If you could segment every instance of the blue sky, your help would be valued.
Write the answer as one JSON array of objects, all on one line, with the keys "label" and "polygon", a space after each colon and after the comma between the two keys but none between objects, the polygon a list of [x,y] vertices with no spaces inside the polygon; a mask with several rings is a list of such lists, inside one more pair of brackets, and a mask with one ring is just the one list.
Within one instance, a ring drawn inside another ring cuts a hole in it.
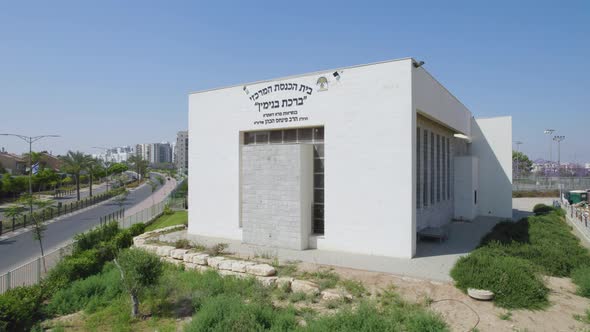
[{"label": "blue sky", "polygon": [[[467,1],[381,1],[290,1],[248,2],[202,1],[57,1],[7,1],[0,4],[0,132],[40,134],[62,134],[61,138],[42,141],[36,148],[62,153],[70,149],[92,152],[91,146],[109,146],[174,140],[176,131],[187,128],[188,93],[197,90],[306,72],[411,56],[426,62],[425,67],[478,117],[513,115],[513,139],[523,141],[522,150],[534,157],[547,157],[550,143],[542,130],[550,126],[567,137],[562,146],[562,160],[590,162],[589,136],[590,116],[590,1],[499,1],[489,2]],[[0,136],[0,145],[18,153],[25,149],[24,142]]]}]

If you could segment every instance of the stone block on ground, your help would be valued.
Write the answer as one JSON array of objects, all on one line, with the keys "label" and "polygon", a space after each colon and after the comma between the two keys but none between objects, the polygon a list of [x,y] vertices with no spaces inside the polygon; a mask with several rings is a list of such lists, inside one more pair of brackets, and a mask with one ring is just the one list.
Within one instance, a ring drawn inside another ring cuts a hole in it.
[{"label": "stone block on ground", "polygon": [[199,254],[200,253],[188,252],[183,257],[183,261],[189,263],[193,263],[193,260],[195,256]]},{"label": "stone block on ground", "polygon": [[166,262],[171,263],[175,265],[182,265],[183,263],[182,261],[174,259],[170,257],[161,257],[161,260]]},{"label": "stone block on ground", "polygon": [[218,263],[217,267],[220,270],[226,270],[231,271],[232,269],[232,264],[236,261],[230,260],[224,260]]},{"label": "stone block on ground", "polygon": [[213,257],[208,257],[207,260],[207,264],[211,267],[215,268],[216,270],[218,267],[219,263],[225,260],[225,258],[221,256],[217,256]]},{"label": "stone block on ground", "polygon": [[286,287],[289,291],[291,288],[291,284],[294,280],[294,278],[290,277],[279,277],[276,282],[278,287]]},{"label": "stone block on ground", "polygon": [[273,276],[256,276],[256,279],[264,286],[271,286],[275,284],[278,278]]},{"label": "stone block on ground", "polygon": [[211,257],[207,254],[206,254],[201,253],[194,256],[193,257],[192,262],[196,264],[203,265],[208,265],[208,258]]},{"label": "stone block on ground", "polygon": [[232,263],[231,270],[235,272],[245,273],[247,272],[246,270],[247,266],[251,266],[257,264],[253,262],[243,261],[233,261]]},{"label": "stone block on ground", "polygon": [[149,252],[153,253],[157,253],[158,247],[158,246],[146,244],[140,246],[138,247]]},{"label": "stone block on ground", "polygon": [[223,276],[234,276],[238,278],[246,278],[248,275],[244,273],[235,272],[228,270],[219,270],[218,273]]},{"label": "stone block on ground", "polygon": [[199,265],[193,263],[187,262],[185,260],[184,264],[185,268],[189,270],[194,270],[198,269]]},{"label": "stone block on ground", "polygon": [[327,289],[321,292],[321,296],[322,300],[330,301],[331,300],[344,300],[348,301],[352,300],[352,295],[351,295],[347,292],[343,290],[337,289]]},{"label": "stone block on ground", "polygon": [[180,260],[184,260],[184,255],[190,251],[186,249],[172,249],[170,253],[170,257]]},{"label": "stone block on ground", "polygon": [[257,276],[274,276],[276,273],[276,269],[273,267],[267,264],[254,264],[256,265],[247,266],[246,268],[246,272]]},{"label": "stone block on ground", "polygon": [[308,295],[314,295],[319,294],[319,286],[315,283],[310,281],[304,280],[300,280],[294,279],[291,284],[291,288],[292,292],[300,292],[304,293]]},{"label": "stone block on ground", "polygon": [[158,246],[156,254],[160,256],[165,257],[169,256],[171,251],[175,249],[175,247],[169,246]]}]

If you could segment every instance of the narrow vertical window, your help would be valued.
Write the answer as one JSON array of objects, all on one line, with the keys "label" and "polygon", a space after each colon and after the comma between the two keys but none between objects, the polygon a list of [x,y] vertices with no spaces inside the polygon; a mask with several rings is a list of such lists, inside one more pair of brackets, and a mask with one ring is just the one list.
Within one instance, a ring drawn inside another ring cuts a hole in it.
[{"label": "narrow vertical window", "polygon": [[424,207],[428,206],[428,175],[427,171],[428,161],[428,131],[424,129],[423,138],[423,143],[422,141],[423,149],[423,181],[422,200]]},{"label": "narrow vertical window", "polygon": [[444,136],[442,138],[442,175],[442,199],[443,201],[447,200],[446,189],[447,184],[446,171],[446,157],[447,153],[446,140]]},{"label": "narrow vertical window", "polygon": [[430,139],[430,201],[431,205],[435,205],[435,149],[435,137],[433,132],[431,132]]},{"label": "narrow vertical window", "polygon": [[440,135],[437,134],[436,137],[436,181],[437,185],[436,190],[436,194],[437,202],[441,202],[441,144]]},{"label": "narrow vertical window", "polygon": [[447,187],[447,194],[449,198],[450,200],[451,198],[451,186],[453,182],[451,176],[451,170],[450,172],[451,164],[451,156],[450,143],[450,139],[448,138],[446,139],[447,143],[447,148],[448,152],[447,161],[447,177],[449,181],[449,185]]},{"label": "narrow vertical window", "polygon": [[419,208],[421,207],[420,201],[421,197],[421,183],[420,179],[421,175],[421,165],[420,160],[421,156],[420,152],[421,150],[421,146],[420,142],[421,138],[420,131],[420,127],[417,127],[416,136],[416,207]]}]

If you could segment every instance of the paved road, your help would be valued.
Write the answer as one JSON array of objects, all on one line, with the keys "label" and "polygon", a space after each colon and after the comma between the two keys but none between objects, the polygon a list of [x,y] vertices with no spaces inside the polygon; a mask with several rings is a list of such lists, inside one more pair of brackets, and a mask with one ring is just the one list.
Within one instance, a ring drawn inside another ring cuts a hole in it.
[{"label": "paved road", "polygon": [[[109,202],[75,215],[47,225],[43,242],[45,251],[48,252],[57,248],[64,243],[71,240],[74,235],[89,230],[100,222],[99,218],[115,211],[119,209],[119,205],[114,202]],[[19,266],[39,256],[40,252],[38,242],[34,240],[30,231],[17,235],[17,236],[0,241],[0,274],[6,273],[9,270]],[[130,193],[126,202],[125,207],[127,209],[141,202],[147,198],[152,194],[151,187],[146,185]]]},{"label": "paved road", "polygon": [[[73,194],[54,199],[55,205],[59,202],[64,204],[77,201],[77,197],[75,192],[75,190]],[[102,183],[97,185],[93,185],[93,195],[97,195],[106,191],[106,183]],[[2,204],[0,207],[0,220],[4,220],[4,216],[3,213],[5,209],[12,205],[12,202],[7,204]],[[83,199],[89,196],[89,188],[82,188],[80,191],[80,195],[81,199]]]}]

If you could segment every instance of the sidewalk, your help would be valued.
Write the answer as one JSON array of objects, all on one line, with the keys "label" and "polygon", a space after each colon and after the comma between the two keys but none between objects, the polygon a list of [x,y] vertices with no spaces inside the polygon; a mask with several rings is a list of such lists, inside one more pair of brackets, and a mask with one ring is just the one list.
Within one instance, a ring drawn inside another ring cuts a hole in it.
[{"label": "sidewalk", "polygon": [[155,193],[150,196],[134,206],[127,210],[125,210],[125,217],[133,215],[139,212],[163,201],[168,195],[172,191],[176,188],[177,184],[176,179],[171,177],[169,181],[168,179],[165,184],[157,189]]}]

